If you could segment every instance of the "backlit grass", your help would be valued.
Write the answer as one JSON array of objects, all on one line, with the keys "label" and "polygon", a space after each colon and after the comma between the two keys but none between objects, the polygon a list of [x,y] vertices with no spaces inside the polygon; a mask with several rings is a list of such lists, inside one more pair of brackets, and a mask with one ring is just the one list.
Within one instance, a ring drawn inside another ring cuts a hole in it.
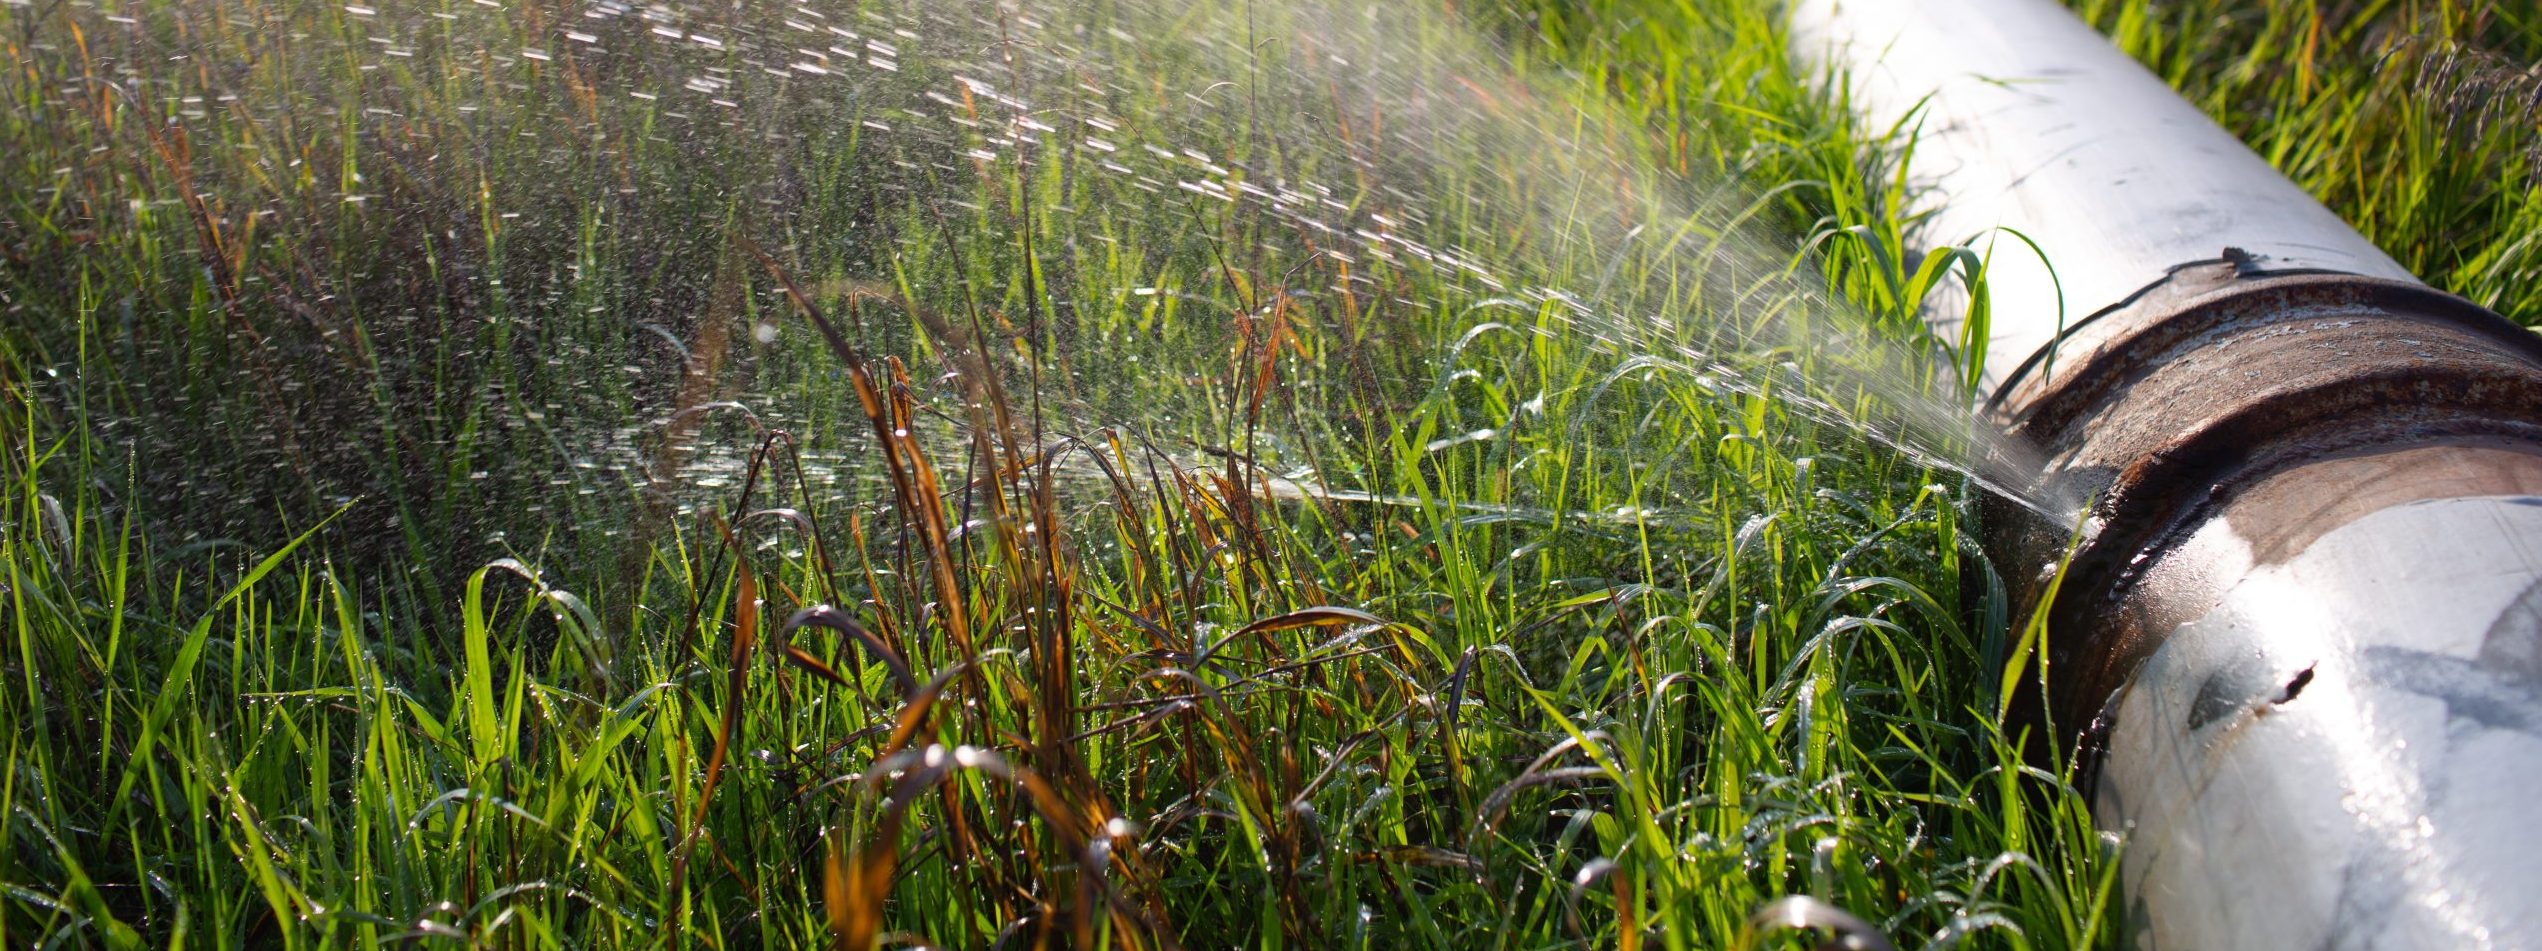
[{"label": "backlit grass", "polygon": [[2542,319],[2542,151],[2542,17],[2531,4],[2490,0],[2314,3],[2309,1],[2140,3],[2076,0],[2070,4],[2421,278],[2531,326]]},{"label": "backlit grass", "polygon": [[328,947],[396,940],[512,946],[1708,946],[1805,942],[1749,925],[1770,900],[1803,898],[1858,915],[1900,946],[2109,944],[2114,855],[2053,769],[2024,763],[1994,715],[2020,635],[1970,538],[1971,487],[1945,468],[1950,434],[1888,425],[1954,399],[1914,317],[1935,272],[1907,270],[1882,151],[1805,90],[1764,2],[1600,0],[1509,9],[1133,4],[355,5],[259,0],[0,6],[0,187],[7,497],[0,510],[8,774],[0,780],[0,944]]}]

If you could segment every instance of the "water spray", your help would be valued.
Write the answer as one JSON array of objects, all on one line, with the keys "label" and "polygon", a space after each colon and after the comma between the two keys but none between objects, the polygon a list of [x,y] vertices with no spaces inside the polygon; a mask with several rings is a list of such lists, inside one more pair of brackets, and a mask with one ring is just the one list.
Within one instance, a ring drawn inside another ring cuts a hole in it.
[{"label": "water spray", "polygon": [[2052,0],[1800,0],[1792,11],[1797,52],[1843,76],[1850,103],[1873,126],[1919,130],[1909,176],[1930,198],[1929,243],[1993,248],[1974,312],[1989,320],[1985,404],[1993,421],[2044,459],[2038,493],[2085,504],[2080,545],[2066,560],[2073,528],[1999,517],[1988,544],[2021,616],[2045,603],[2044,688],[2020,712],[2081,763],[2103,828],[2122,834],[2129,940],[2140,947],[2516,947],[2542,934],[2542,833],[2526,809],[2542,780],[2542,339],[2469,302],[2428,287]]}]

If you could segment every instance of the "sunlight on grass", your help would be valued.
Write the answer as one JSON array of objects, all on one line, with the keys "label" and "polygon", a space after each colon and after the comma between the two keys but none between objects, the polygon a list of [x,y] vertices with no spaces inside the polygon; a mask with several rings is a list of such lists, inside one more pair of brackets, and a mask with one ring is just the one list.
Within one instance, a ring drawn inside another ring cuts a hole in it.
[{"label": "sunlight on grass", "polygon": [[538,946],[1714,946],[1808,941],[1783,925],[1878,928],[1896,947],[2109,945],[2114,853],[2055,764],[2029,764],[1996,709],[2004,663],[2028,644],[1975,545],[1959,378],[1916,319],[1933,274],[1908,258],[1888,154],[1794,76],[1767,2],[1592,0],[1476,10],[1411,5],[426,3],[410,8],[257,0],[2,7],[0,390],[7,395],[0,557],[11,772],[0,783],[0,944],[336,946],[398,940]]},{"label": "sunlight on grass", "polygon": [[2542,72],[2542,19],[2529,4],[2411,0],[2364,4],[2187,2],[2153,6],[2102,0],[2067,2],[2419,277],[2527,325],[2542,324],[2542,180]]}]

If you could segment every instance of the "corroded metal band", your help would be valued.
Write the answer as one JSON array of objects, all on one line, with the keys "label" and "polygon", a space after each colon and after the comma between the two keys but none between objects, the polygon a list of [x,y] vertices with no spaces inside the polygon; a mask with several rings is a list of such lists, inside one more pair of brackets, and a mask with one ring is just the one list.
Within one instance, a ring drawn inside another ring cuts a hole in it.
[{"label": "corroded metal band", "polygon": [[[2003,424],[2037,443],[2073,446],[2084,432],[2080,421],[2105,417],[2122,402],[2143,403],[2136,390],[2160,375],[2233,403],[2247,401],[2230,377],[2196,372],[2213,359],[2235,360],[2245,379],[2355,373],[2380,368],[2429,370],[2442,376],[2444,363],[2542,365],[2542,339],[2468,300],[2420,284],[2328,272],[2252,270],[2248,262],[2227,258],[2183,266],[2126,301],[2077,323],[2052,345],[2014,370],[1989,404]],[[2103,449],[2103,453],[2130,454],[2133,444]]]},{"label": "corroded metal band", "polygon": [[[2254,507],[2243,490],[2275,475],[2353,454],[2440,445],[2521,446],[2542,472],[2542,339],[2467,301],[2419,285],[2338,274],[2252,272],[2244,261],[2222,260],[2177,269],[2167,280],[2066,333],[2055,352],[2020,368],[1999,394],[1997,412],[2008,431],[2046,459],[2040,485],[2050,498],[2090,506],[2091,521],[2049,615],[2050,697],[2026,701],[2090,748],[2100,707],[2164,633],[2210,608],[2229,577],[2198,584],[2179,581],[2216,574],[2180,564],[2176,549],[2195,529],[2233,507],[2237,522],[2258,532],[2318,508],[2320,491],[2281,491]],[[2035,604],[2070,538],[2066,526],[2037,525],[1997,535],[1995,555],[2019,607]],[[2441,473],[2416,473],[2391,503],[2456,494],[2511,477],[2447,478]],[[2172,582],[2148,587],[2158,573]]]}]

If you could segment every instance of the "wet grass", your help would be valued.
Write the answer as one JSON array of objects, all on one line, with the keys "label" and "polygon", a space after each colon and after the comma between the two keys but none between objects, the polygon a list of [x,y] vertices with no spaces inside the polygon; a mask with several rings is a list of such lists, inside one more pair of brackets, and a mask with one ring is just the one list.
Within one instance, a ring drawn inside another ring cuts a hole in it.
[{"label": "wet grass", "polygon": [[1599,0],[1464,12],[1405,10],[1326,30],[1321,7],[1148,7],[427,5],[410,10],[248,0],[0,7],[9,108],[0,114],[0,348],[6,777],[0,779],[0,944],[672,946],[1785,946],[1791,921],[1847,929],[1862,946],[2092,947],[2112,942],[2113,853],[2054,770],[2024,762],[1996,713],[2026,639],[1971,540],[1972,491],[1932,433],[1864,429],[1952,397],[1914,317],[1934,273],[1907,271],[1884,144],[1846,125],[1789,70],[1769,3]]},{"label": "wet grass", "polygon": [[2529,4],[2509,2],[2178,2],[2155,5],[2097,0],[2076,0],[2071,5],[2423,279],[2532,326],[2542,320],[2542,144],[2542,19]]}]

